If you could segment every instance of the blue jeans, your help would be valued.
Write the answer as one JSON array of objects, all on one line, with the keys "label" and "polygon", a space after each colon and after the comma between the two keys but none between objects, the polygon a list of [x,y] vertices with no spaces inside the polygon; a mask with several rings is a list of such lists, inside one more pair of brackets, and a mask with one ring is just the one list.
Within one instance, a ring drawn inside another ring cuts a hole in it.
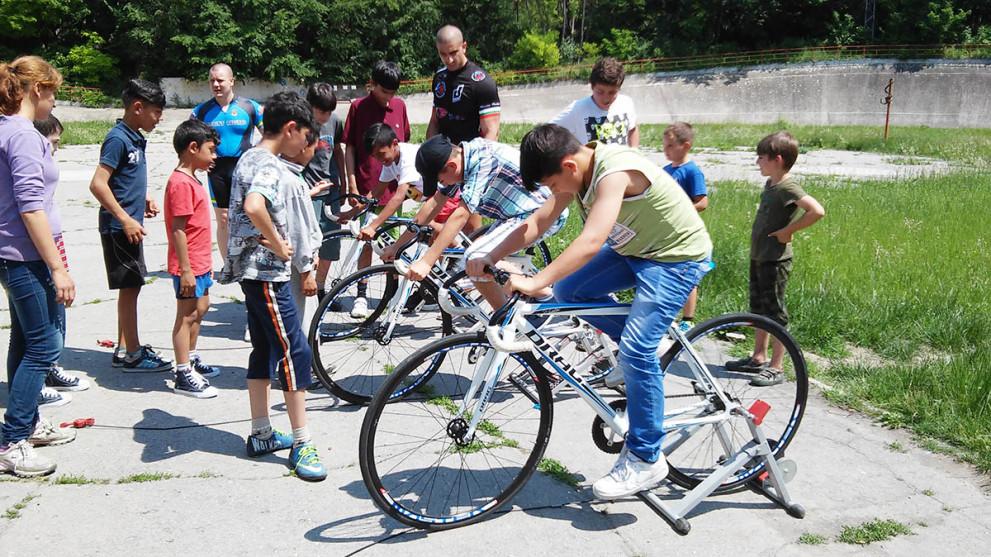
[{"label": "blue jeans", "polygon": [[609,293],[636,287],[636,293],[628,316],[590,316],[584,319],[619,343],[619,363],[626,383],[627,411],[630,427],[626,440],[627,448],[644,461],[655,462],[659,458],[663,429],[664,405],[663,372],[660,368],[657,349],[668,328],[694,288],[711,268],[711,260],[664,263],[639,258],[622,256],[606,245],[583,267],[557,283],[554,288],[554,298],[563,303],[586,302],[611,303]]},{"label": "blue jeans", "polygon": [[8,384],[8,407],[4,415],[2,430],[4,444],[11,444],[29,438],[38,419],[38,397],[47,374],[60,355],[63,347],[65,312],[64,306],[56,302],[56,294],[49,269],[42,261],[31,261],[23,262],[0,259],[0,279],[6,292],[11,319],[10,339],[7,362]]}]

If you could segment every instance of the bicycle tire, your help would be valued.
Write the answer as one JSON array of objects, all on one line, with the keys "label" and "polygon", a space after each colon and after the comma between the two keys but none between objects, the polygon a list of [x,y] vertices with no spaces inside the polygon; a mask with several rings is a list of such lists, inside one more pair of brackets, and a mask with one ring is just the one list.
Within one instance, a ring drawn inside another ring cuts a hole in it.
[{"label": "bicycle tire", "polygon": [[[389,317],[386,312],[392,299],[398,295],[401,276],[391,263],[366,268],[345,277],[325,295],[321,301],[309,327],[308,338],[312,350],[314,372],[323,385],[333,394],[350,403],[362,405],[367,404],[388,375],[410,354],[427,342],[451,334],[453,330],[451,316],[442,310],[404,313],[397,318],[391,335],[386,341],[383,327]],[[357,284],[362,280],[366,281],[366,298],[370,314],[364,318],[354,318],[350,314],[357,296]],[[425,292],[423,297],[436,300],[436,287],[427,280],[415,284],[413,292]],[[340,309],[333,308],[334,301],[340,304]]]},{"label": "bicycle tire", "polygon": [[[723,315],[704,321],[689,331],[686,336],[721,389],[733,400],[738,400],[746,410],[758,399],[770,403],[772,408],[763,421],[762,427],[774,455],[779,457],[793,440],[803,418],[808,392],[808,377],[806,363],[797,342],[780,324],[759,315],[741,313]],[[666,456],[670,470],[668,478],[677,485],[691,489],[711,474],[727,457],[714,425],[702,425],[683,443]],[[753,347],[753,331],[763,329],[785,346],[785,380],[778,385],[758,387],[750,384],[756,374],[727,370],[725,364],[729,358],[745,356]],[[666,415],[671,411],[667,407],[680,399],[714,400],[694,386],[683,347],[676,343],[661,358],[661,367],[665,372],[665,391]],[[763,461],[755,459],[746,463],[723,483],[715,492],[726,492],[745,487],[746,482],[756,479],[764,469]],[[753,439],[748,426],[742,418],[720,423],[736,450]]]},{"label": "bicycle tire", "polygon": [[[538,466],[550,436],[553,417],[552,398],[544,368],[529,354],[508,354],[499,379],[484,409],[485,415],[473,437],[465,440],[465,423],[479,403],[477,397],[465,401],[466,390],[484,358],[483,352],[493,349],[482,333],[463,333],[438,340],[411,355],[385,382],[369,405],[360,430],[359,463],[364,483],[377,506],[391,517],[407,525],[426,530],[443,530],[466,525],[485,519],[507,504],[526,483]],[[539,403],[535,404],[506,378],[518,370],[522,377],[537,377],[525,386],[532,389]],[[391,394],[404,389],[409,376],[430,378],[398,398]],[[467,413],[458,414],[463,403]]]}]

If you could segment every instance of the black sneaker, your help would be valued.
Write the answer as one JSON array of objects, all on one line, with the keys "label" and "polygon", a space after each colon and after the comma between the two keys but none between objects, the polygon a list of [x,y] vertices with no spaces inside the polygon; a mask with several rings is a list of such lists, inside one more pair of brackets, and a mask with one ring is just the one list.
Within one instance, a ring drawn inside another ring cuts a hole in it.
[{"label": "black sneaker", "polygon": [[221,370],[217,367],[204,364],[198,356],[196,359],[191,358],[190,361],[191,368],[205,378],[211,378],[220,374]]},{"label": "black sneaker", "polygon": [[123,371],[127,373],[158,372],[171,370],[173,367],[173,362],[162,357],[149,347],[144,346],[135,355],[126,357],[123,366]]},{"label": "black sneaker", "polygon": [[53,366],[45,380],[45,386],[53,389],[57,391],[80,391],[87,390],[90,386],[89,382],[73,375],[67,374],[61,366]]},{"label": "black sneaker", "polygon": [[42,387],[42,388],[38,396],[38,407],[56,407],[68,404],[71,400],[71,395],[67,393],[60,393],[49,387]]},{"label": "black sneaker", "polygon": [[[121,346],[117,346],[114,350],[112,358],[112,367],[117,368],[123,367],[127,355],[125,347]],[[149,343],[140,347],[143,351],[150,353],[156,356],[160,356],[160,353],[153,348]]]},{"label": "black sneaker", "polygon": [[181,371],[177,371],[173,391],[177,393],[196,398],[212,398],[218,396],[218,390],[214,387],[210,386],[209,382],[192,369],[188,369]]}]

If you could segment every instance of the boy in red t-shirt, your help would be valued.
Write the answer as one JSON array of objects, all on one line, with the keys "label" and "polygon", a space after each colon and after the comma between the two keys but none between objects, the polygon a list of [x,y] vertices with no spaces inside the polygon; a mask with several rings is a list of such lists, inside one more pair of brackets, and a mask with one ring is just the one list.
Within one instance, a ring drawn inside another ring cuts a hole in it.
[{"label": "boy in red t-shirt", "polygon": [[172,275],[177,299],[177,312],[172,337],[176,361],[174,392],[198,398],[213,398],[219,393],[205,378],[220,374],[219,368],[203,364],[196,352],[196,344],[201,322],[210,305],[209,289],[212,284],[212,243],[210,213],[211,202],[204,186],[195,176],[195,170],[207,171],[216,158],[216,147],[220,140],[218,131],[199,120],[189,120],[181,123],[174,132],[173,145],[179,157],[179,164],[168,179],[164,202],[164,218],[168,236],[168,272]]}]

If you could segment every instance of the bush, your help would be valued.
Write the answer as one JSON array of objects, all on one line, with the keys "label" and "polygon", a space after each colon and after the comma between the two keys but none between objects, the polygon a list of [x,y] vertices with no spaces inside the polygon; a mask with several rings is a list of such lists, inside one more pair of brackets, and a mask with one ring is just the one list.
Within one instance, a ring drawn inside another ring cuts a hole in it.
[{"label": "bush", "polygon": [[632,31],[625,29],[619,29],[615,28],[610,31],[610,37],[602,39],[602,50],[604,55],[614,57],[620,61],[625,61],[648,58],[652,55],[661,56],[661,52],[652,52],[650,42],[644,40]]},{"label": "bush", "polygon": [[120,74],[118,69],[119,61],[114,57],[98,50],[104,41],[98,34],[91,32],[85,32],[86,43],[74,47],[61,59],[55,61],[57,66],[60,66],[67,81],[90,87],[104,87],[109,83],[118,79]]},{"label": "bush", "polygon": [[533,32],[528,32],[515,43],[514,51],[509,60],[510,67],[517,69],[530,69],[554,67],[560,64],[561,54],[557,44],[556,32],[551,31],[541,34]]}]

